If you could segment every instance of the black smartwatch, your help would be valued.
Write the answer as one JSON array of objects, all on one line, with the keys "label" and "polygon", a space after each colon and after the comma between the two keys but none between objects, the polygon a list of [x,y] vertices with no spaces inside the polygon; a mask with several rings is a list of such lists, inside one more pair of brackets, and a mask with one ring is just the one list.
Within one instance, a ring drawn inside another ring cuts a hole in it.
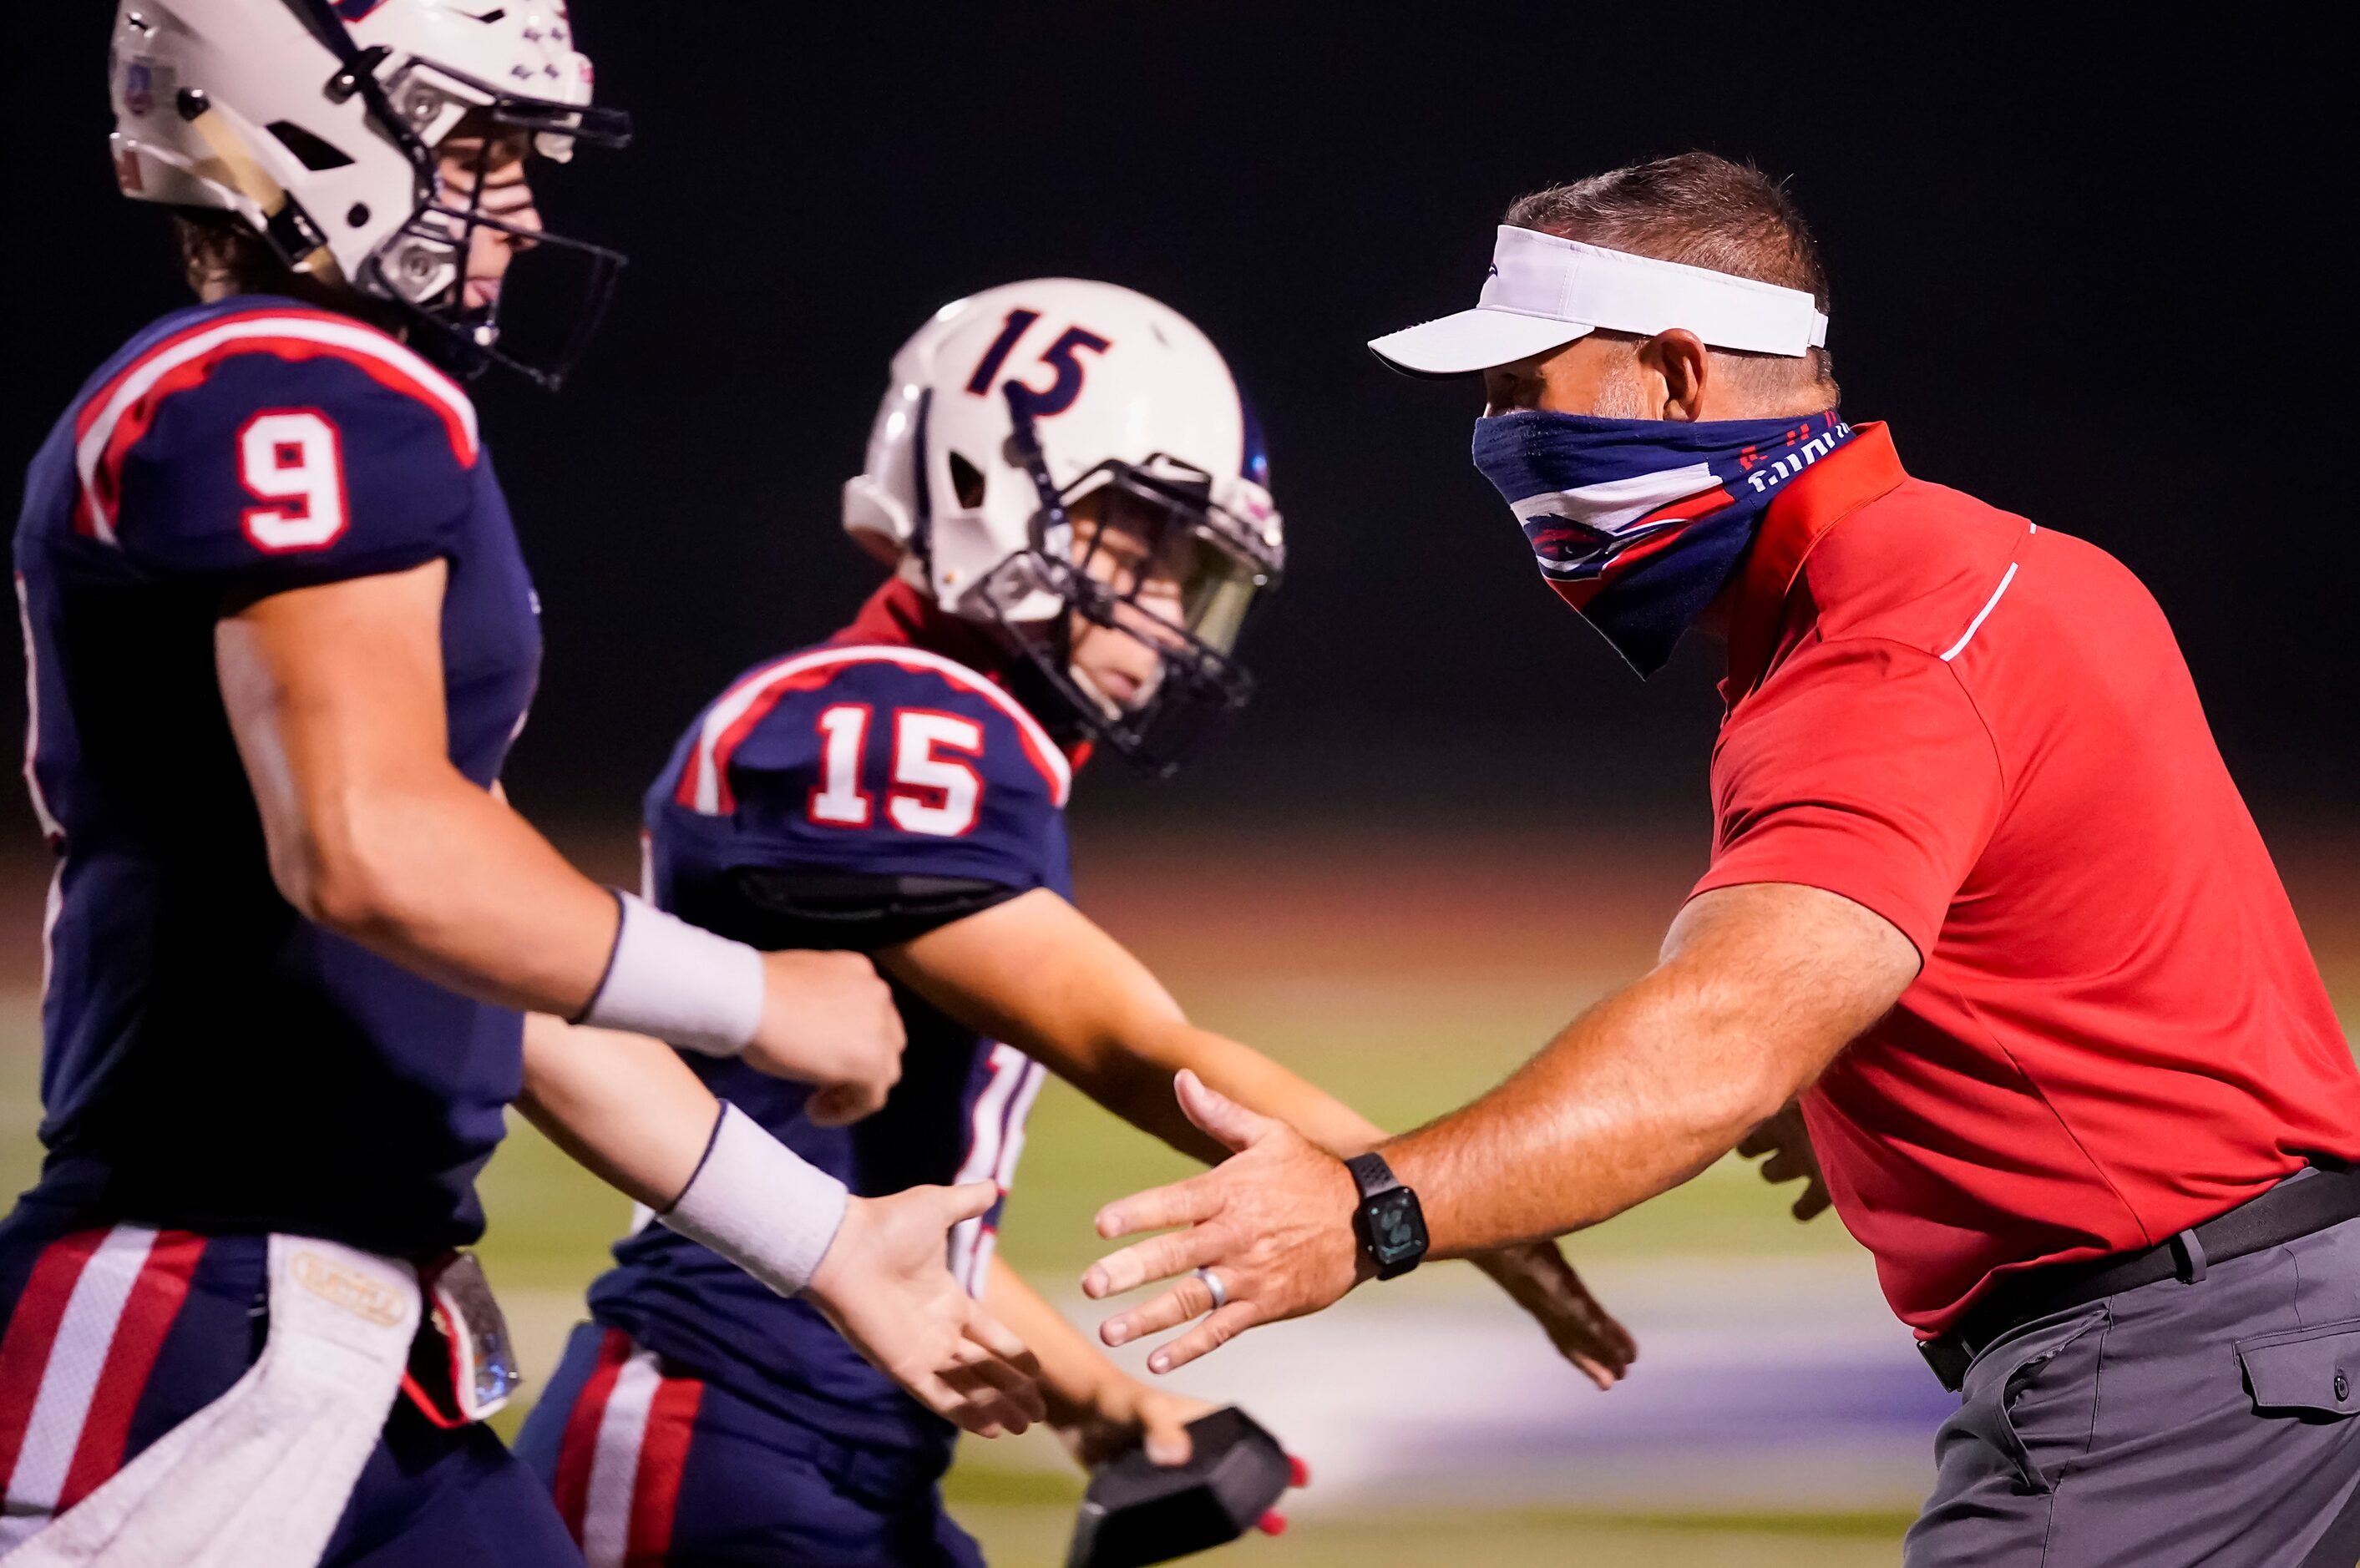
[{"label": "black smartwatch", "polygon": [[1390,1279],[1413,1270],[1428,1250],[1429,1241],[1421,1204],[1415,1191],[1400,1183],[1382,1156],[1371,1151],[1345,1161],[1359,1189],[1360,1201],[1353,1216],[1353,1227],[1360,1247],[1375,1265],[1378,1279]]}]

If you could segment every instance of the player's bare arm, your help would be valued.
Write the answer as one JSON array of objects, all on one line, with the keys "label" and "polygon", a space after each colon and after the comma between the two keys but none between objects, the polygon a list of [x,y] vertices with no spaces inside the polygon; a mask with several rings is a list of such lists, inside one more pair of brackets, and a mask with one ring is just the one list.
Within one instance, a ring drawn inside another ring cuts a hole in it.
[{"label": "player's bare arm", "polygon": [[[1455,1256],[1591,1225],[1692,1177],[1777,1113],[1850,1042],[1889,1009],[1918,972],[1918,953],[1899,930],[1850,899],[1808,887],[1768,883],[1713,890],[1693,899],[1673,924],[1656,968],[1585,1013],[1506,1083],[1472,1105],[1379,1149],[1425,1206],[1431,1255]],[[1157,1351],[1150,1365],[1162,1371],[1196,1358],[1249,1326],[1319,1310],[1372,1274],[1348,1223],[1357,1187],[1343,1166],[1278,1123],[1184,1079],[1183,1105],[1236,1155],[1211,1172],[1109,1204],[1098,1219],[1108,1237],[1185,1226],[1102,1258],[1085,1278],[1085,1291],[1101,1299],[1187,1269],[1218,1268],[1229,1298],[1202,1323]],[[1104,1326],[1112,1342],[1185,1323],[1213,1304],[1194,1277]]]},{"label": "player's bare arm", "polygon": [[[861,1353],[933,1410],[982,1436],[1022,1431],[1043,1416],[1037,1363],[1023,1343],[960,1290],[943,1263],[942,1236],[952,1226],[984,1212],[998,1197],[989,1182],[956,1188],[926,1187],[876,1200],[847,1196],[842,1217],[801,1292],[829,1316]],[[677,1214],[724,1133],[722,1106],[672,1048],[647,1036],[568,1025],[545,1014],[527,1018],[524,1040],[525,1088],[518,1107],[565,1153],[661,1217]]]},{"label": "player's bare arm", "polygon": [[[565,1016],[580,1015],[598,991],[617,942],[617,899],[577,872],[504,800],[475,786],[448,760],[439,626],[447,568],[437,561],[402,572],[274,593],[221,619],[215,633],[216,659],[225,707],[261,813],[275,882],[306,917],[478,1000]],[[846,1116],[874,1107],[898,1075],[901,1028],[886,990],[865,960],[850,954],[783,953],[763,955],[759,1019],[747,1051],[756,1064],[784,1075],[839,1085],[828,1107]]]},{"label": "player's bare arm", "polygon": [[1284,1120],[1315,1144],[1341,1156],[1371,1148],[1385,1136],[1374,1124],[1258,1051],[1192,1025],[1180,1006],[1143,964],[1074,905],[1049,889],[1036,889],[878,953],[885,970],[955,1017],[1027,1052],[1122,1119],[1202,1160],[1218,1161],[1227,1150],[1182,1115],[1170,1092],[1171,1075],[1184,1066],[1245,1104]]},{"label": "player's bare arm", "polygon": [[[1076,907],[1052,891],[1039,888],[880,953],[881,966],[945,1011],[989,1035],[1016,1046],[1125,1120],[1209,1164],[1227,1158],[1229,1149],[1190,1119],[1170,1091],[1174,1074],[1185,1070],[1223,1094],[1295,1129],[1310,1145],[1338,1160],[1362,1153],[1383,1141],[1383,1130],[1331,1095],[1252,1048],[1196,1026],[1144,964]],[[1636,1352],[1632,1337],[1591,1297],[1545,1232],[1503,1247],[1480,1250],[1479,1263],[1546,1330],[1557,1350],[1602,1388],[1618,1379]]]}]

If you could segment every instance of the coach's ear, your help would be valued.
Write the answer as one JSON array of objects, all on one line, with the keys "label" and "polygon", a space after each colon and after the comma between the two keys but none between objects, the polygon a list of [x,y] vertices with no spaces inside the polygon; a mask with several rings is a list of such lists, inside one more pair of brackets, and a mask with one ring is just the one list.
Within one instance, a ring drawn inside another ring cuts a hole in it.
[{"label": "coach's ear", "polygon": [[1693,422],[1705,418],[1710,371],[1710,354],[1700,339],[1692,332],[1676,327],[1640,343],[1637,354],[1646,401],[1661,409],[1656,417],[1668,421]]}]

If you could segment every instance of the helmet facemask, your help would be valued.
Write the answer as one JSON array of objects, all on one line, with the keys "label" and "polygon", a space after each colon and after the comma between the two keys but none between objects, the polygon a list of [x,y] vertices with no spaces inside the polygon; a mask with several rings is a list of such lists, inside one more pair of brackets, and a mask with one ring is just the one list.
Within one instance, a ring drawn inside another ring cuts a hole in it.
[{"label": "helmet facemask", "polygon": [[[366,291],[390,299],[435,334],[459,374],[472,377],[496,364],[552,391],[570,375],[604,318],[627,258],[618,251],[507,218],[486,201],[507,188],[489,184],[500,150],[521,144],[527,155],[559,164],[570,161],[576,144],[619,149],[630,140],[628,116],[617,110],[570,106],[510,94],[440,68],[419,65],[402,73],[383,93],[387,113],[399,125],[432,124],[452,101],[469,105],[465,116],[444,136],[472,136],[476,148],[465,191],[454,194],[445,187],[441,152],[412,136],[426,195],[402,227],[367,259],[361,281]],[[520,243],[497,296],[479,306],[467,300],[467,266],[479,229],[516,237]]]},{"label": "helmet facemask", "polygon": [[[1211,474],[1161,453],[1137,463],[1109,458],[1060,489],[1051,478],[1033,418],[1020,397],[1011,397],[1014,424],[1010,456],[1030,474],[1041,503],[1031,524],[1032,548],[1009,556],[977,584],[974,602],[1062,702],[1080,728],[1153,778],[1169,777],[1207,744],[1251,695],[1252,679],[1233,656],[1237,639],[1258,603],[1280,580],[1284,557],[1266,527],[1222,504]],[[1125,702],[1101,689],[1074,663],[1077,624],[1096,634],[1127,637],[1155,655],[1153,676]],[[1046,594],[1063,607],[1045,622],[1018,622],[1008,613],[1034,594]],[[1097,521],[1076,528],[1073,510],[1093,497]]]}]

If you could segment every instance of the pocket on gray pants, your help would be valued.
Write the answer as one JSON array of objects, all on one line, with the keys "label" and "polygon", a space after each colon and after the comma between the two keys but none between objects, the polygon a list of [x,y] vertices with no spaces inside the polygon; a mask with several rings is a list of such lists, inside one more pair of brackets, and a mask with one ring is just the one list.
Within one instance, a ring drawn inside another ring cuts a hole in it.
[{"label": "pocket on gray pants", "polygon": [[2053,1322],[2038,1324],[1985,1351],[1968,1372],[1957,1421],[1999,1453],[2013,1468],[2020,1489],[2043,1496],[2053,1488],[2062,1467],[2087,1452],[2093,1430],[2097,1400],[2099,1347],[2111,1316],[2100,1302]]},{"label": "pocket on gray pants", "polygon": [[2360,1318],[2249,1337],[2236,1342],[2236,1349],[2257,1413],[2292,1415],[2310,1422],[2339,1421],[2360,1410]]}]

